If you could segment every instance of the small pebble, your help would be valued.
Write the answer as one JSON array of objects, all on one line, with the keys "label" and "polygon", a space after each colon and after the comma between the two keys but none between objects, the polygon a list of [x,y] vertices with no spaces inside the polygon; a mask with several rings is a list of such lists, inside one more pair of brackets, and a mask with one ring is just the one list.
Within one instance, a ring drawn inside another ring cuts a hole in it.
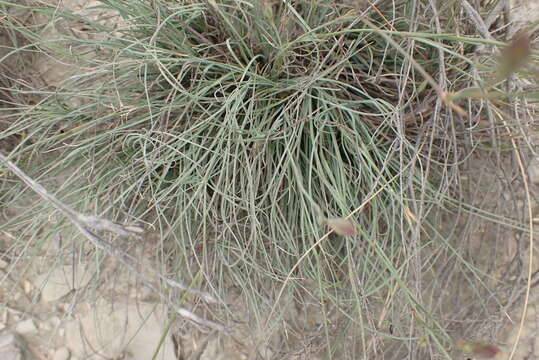
[{"label": "small pebble", "polygon": [[47,320],[47,325],[51,328],[56,328],[60,326],[61,322],[60,318],[57,316],[53,316]]},{"label": "small pebble", "polygon": [[18,360],[25,359],[25,348],[23,340],[17,335],[13,333],[7,333],[0,335],[0,359],[5,360]]},{"label": "small pebble", "polygon": [[36,326],[34,321],[32,319],[28,319],[18,323],[15,327],[16,332],[20,334],[29,334],[37,332],[38,330]]},{"label": "small pebble", "polygon": [[69,360],[70,358],[70,354],[69,350],[65,347],[61,347],[56,350],[53,356],[52,360]]},{"label": "small pebble", "polygon": [[24,291],[26,294],[30,294],[32,290],[32,285],[28,280],[24,280],[23,285]]},{"label": "small pebble", "polygon": [[536,185],[539,185],[539,158],[535,157],[530,161],[528,168],[529,181]]}]

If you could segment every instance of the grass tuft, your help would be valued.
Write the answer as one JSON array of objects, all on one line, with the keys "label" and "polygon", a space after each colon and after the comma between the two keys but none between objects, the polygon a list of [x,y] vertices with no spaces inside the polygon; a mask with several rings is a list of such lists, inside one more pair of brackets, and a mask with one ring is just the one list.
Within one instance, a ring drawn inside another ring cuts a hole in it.
[{"label": "grass tuft", "polygon": [[[477,45],[496,47],[502,43],[453,30],[455,18],[439,15],[455,12],[459,2],[446,3],[439,10],[424,2],[410,0],[363,7],[348,1],[180,1],[102,0],[98,8],[121,17],[113,27],[100,20],[33,5],[25,8],[59,23],[78,20],[88,37],[64,33],[61,41],[40,37],[49,25],[38,21],[35,29],[21,28],[13,21],[8,28],[26,36],[35,51],[77,64],[78,72],[56,88],[34,91],[42,97],[37,104],[18,104],[18,116],[0,136],[23,135],[9,157],[43,183],[62,175],[57,193],[75,208],[120,222],[142,222],[159,237],[154,255],[161,263],[163,273],[184,283],[196,282],[225,301],[234,291],[244,297],[249,323],[260,336],[259,347],[275,345],[276,333],[294,321],[287,317],[294,303],[303,308],[311,297],[319,310],[317,338],[327,358],[374,358],[383,351],[391,359],[403,354],[419,359],[436,353],[448,358],[453,341],[447,320],[441,316],[448,306],[441,297],[450,296],[442,275],[444,270],[467,285],[478,298],[489,289],[485,282],[489,275],[462,255],[460,245],[437,224],[442,211],[458,218],[480,211],[463,205],[462,165],[482,146],[501,152],[505,141],[496,139],[496,123],[492,133],[478,126],[490,99],[465,92],[452,98],[468,115],[460,117],[438,91],[449,94],[486,84],[496,67],[495,56],[481,64],[472,54]],[[26,225],[25,234],[31,236],[49,215],[39,203],[3,227]],[[208,306],[204,313],[213,321],[228,324],[239,318],[234,310]],[[2,195],[5,205],[14,202],[22,190],[10,183]],[[284,353],[297,351],[297,344],[282,339]],[[3,7],[24,7],[0,1]]]}]

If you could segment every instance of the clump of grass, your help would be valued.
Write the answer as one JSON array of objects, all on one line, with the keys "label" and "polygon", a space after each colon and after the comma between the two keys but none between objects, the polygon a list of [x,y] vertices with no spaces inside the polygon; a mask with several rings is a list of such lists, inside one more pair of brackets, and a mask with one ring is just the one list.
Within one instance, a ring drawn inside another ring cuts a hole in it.
[{"label": "clump of grass", "polygon": [[[158,257],[169,275],[187,283],[203,276],[206,287],[224,300],[232,289],[243,294],[254,328],[269,335],[284,318],[290,297],[301,304],[307,292],[316,298],[322,310],[322,339],[327,356],[355,357],[376,355],[377,341],[388,339],[388,352],[415,354],[415,359],[435,352],[444,354],[452,342],[428,300],[422,299],[422,274],[437,268],[420,254],[424,247],[453,254],[459,252],[439,236],[432,236],[428,215],[458,192],[459,163],[471,153],[470,140],[476,136],[467,118],[454,113],[437,90],[456,91],[474,82],[473,62],[466,51],[456,51],[463,43],[468,51],[481,40],[444,33],[436,14],[437,34],[428,19],[432,9],[415,1],[361,8],[344,2],[316,1],[279,2],[263,1],[130,1],[102,0],[102,5],[121,15],[122,25],[115,29],[78,17],[90,31],[109,34],[97,41],[67,36],[62,40],[71,44],[72,56],[80,61],[81,71],[36,106],[27,106],[9,130],[28,134],[11,155],[40,179],[65,174],[59,191],[74,206],[115,220],[144,222],[160,235]],[[207,308],[206,316],[225,324],[238,315],[223,309]],[[465,264],[470,282],[484,275],[459,256],[447,256]],[[51,52],[55,44],[39,39],[36,32],[30,35],[42,52]],[[351,224],[338,236],[330,234],[320,218],[331,219],[330,228]],[[340,338],[328,332],[332,325],[353,338]],[[4,199],[14,198],[17,190],[4,193]],[[55,156],[43,158],[35,155],[50,152]],[[36,226],[44,219],[42,214],[32,222]],[[60,13],[58,19],[76,16]],[[440,89],[432,89],[433,78]]]}]

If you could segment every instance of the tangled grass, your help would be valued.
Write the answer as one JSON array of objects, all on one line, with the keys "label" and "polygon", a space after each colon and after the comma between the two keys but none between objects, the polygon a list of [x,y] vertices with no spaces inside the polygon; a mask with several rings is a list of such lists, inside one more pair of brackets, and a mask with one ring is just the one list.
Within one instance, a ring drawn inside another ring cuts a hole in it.
[{"label": "tangled grass", "polygon": [[[396,358],[405,354],[417,359],[438,356],[448,357],[453,341],[448,324],[464,315],[441,316],[448,311],[452,281],[464,282],[478,298],[491,291],[485,282],[489,275],[470,261],[439,223],[455,224],[478,210],[464,203],[463,163],[486,144],[501,150],[500,134],[480,126],[480,118],[492,108],[486,96],[476,101],[467,92],[449,101],[440,95],[486,85],[495,67],[495,56],[477,58],[473,51],[502,44],[494,40],[478,38],[462,13],[459,1],[436,6],[426,1],[375,2],[369,6],[345,1],[292,1],[102,0],[99,6],[120,15],[121,21],[114,25],[45,7],[1,2],[2,6],[31,9],[38,25],[31,29],[12,19],[7,26],[29,40],[31,50],[77,64],[79,71],[56,90],[35,90],[41,97],[37,104],[10,104],[18,111],[1,137],[22,134],[22,139],[9,155],[41,182],[62,175],[58,193],[74,207],[118,221],[143,223],[160,236],[155,256],[158,270],[185,283],[195,282],[225,301],[232,289],[243,297],[250,326],[266,336],[258,345],[267,346],[290,320],[287,316],[290,303],[304,304],[313,297],[321,314],[317,335],[328,358]],[[23,225],[31,238],[49,215],[41,202],[3,226]],[[47,27],[39,16],[46,16],[57,27],[68,20],[83,24],[87,38],[67,33],[59,40],[44,40],[42,36]],[[213,320],[227,325],[239,317],[233,310],[208,306],[200,311]],[[324,223],[327,218],[347,219],[356,236],[336,236]],[[4,184],[3,202],[9,204],[20,195],[20,187]],[[519,227],[519,222],[486,214],[491,221]],[[283,341],[282,353],[295,352],[293,344]],[[497,87],[504,98],[519,95]]]}]

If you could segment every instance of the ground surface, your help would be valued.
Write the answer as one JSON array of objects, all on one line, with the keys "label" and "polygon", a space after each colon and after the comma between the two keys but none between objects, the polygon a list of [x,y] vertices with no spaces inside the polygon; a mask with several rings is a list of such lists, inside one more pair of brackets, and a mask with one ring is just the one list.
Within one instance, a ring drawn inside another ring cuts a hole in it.
[{"label": "ground surface", "polygon": [[[39,254],[39,259],[21,258],[17,268],[4,261],[0,261],[0,299],[8,304],[0,310],[0,330],[7,330],[21,337],[0,336],[0,358],[7,360],[17,359],[17,347],[25,350],[27,358],[63,360],[70,359],[121,359],[144,360],[152,358],[155,351],[161,343],[158,359],[176,359],[174,347],[179,347],[184,359],[216,359],[229,360],[246,358],[250,346],[260,340],[246,329],[240,329],[233,339],[222,339],[214,334],[202,336],[182,333],[178,334],[175,345],[171,336],[165,333],[167,318],[165,311],[147,292],[141,291],[134,277],[124,274],[109,277],[112,281],[98,290],[92,288],[92,278],[104,272],[115,273],[119,264],[105,263],[97,267],[95,262],[80,262],[74,258],[57,261],[57,250],[65,247],[65,241],[76,243],[76,236],[72,231],[58,237],[63,244],[50,244],[50,253]],[[539,290],[533,287],[529,297],[523,292],[511,308],[507,308],[507,317],[504,325],[506,337],[499,338],[499,344],[505,352],[498,358],[505,359],[527,360],[539,358]],[[35,70],[47,85],[53,87],[60,83],[76,68],[65,64],[59,59],[42,56],[35,60]],[[523,3],[514,2],[513,18],[523,25],[529,20],[539,19],[539,2],[524,0]],[[314,304],[313,308],[291,309],[291,313],[298,319],[298,333],[308,334],[309,329],[317,325],[317,310]],[[81,0],[64,0],[58,5],[97,20],[103,18],[104,13],[89,9],[98,2]],[[314,350],[307,358],[317,359],[315,341],[307,337],[295,339],[292,335],[290,341],[298,342],[298,348]],[[16,235],[4,232],[0,239],[4,248],[17,243]],[[63,24],[73,32],[83,34],[84,30],[79,23]],[[231,301],[241,313],[242,303],[241,295],[231,295]],[[45,35],[54,39],[63,30],[55,28]],[[539,175],[532,190],[539,195]],[[107,14],[107,22],[120,21],[112,14]],[[531,268],[534,274],[539,268],[539,260]],[[512,346],[518,338],[516,352],[512,355]],[[528,302],[523,319],[524,299]],[[306,353],[300,351],[296,358],[302,358]],[[98,293],[101,299],[96,300],[92,295]],[[529,256],[523,261],[529,263]],[[507,261],[508,256],[499,261]],[[12,271],[21,268],[20,272]],[[512,250],[508,247],[508,255]]]}]

